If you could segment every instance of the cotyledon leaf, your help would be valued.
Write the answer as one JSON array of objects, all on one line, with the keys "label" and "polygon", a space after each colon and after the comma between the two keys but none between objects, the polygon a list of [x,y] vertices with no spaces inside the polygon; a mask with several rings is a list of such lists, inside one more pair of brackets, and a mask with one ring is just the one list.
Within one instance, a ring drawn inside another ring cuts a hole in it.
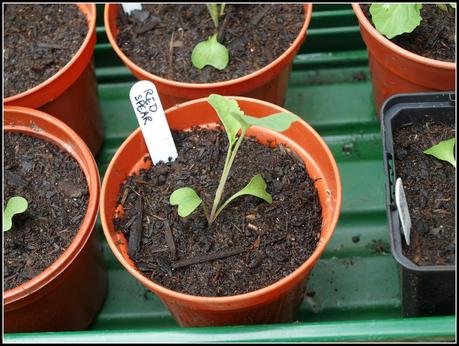
[{"label": "cotyledon leaf", "polygon": [[388,3],[381,3],[377,4],[375,3],[370,6],[370,11],[376,30],[390,39],[400,34],[412,32],[420,23],[422,19],[420,15],[420,11],[422,7],[422,4],[410,3],[396,3],[392,4]]},{"label": "cotyledon leaf", "polygon": [[253,177],[247,185],[241,190],[230,197],[219,209],[216,214],[216,216],[231,202],[238,197],[245,195],[251,195],[262,199],[269,203],[272,203],[272,197],[266,190],[267,185],[260,173]]},{"label": "cotyledon leaf", "polygon": [[192,63],[196,68],[201,69],[207,65],[213,66],[215,68],[219,70],[223,70],[228,64],[229,60],[229,53],[226,47],[217,41],[217,34],[215,34],[208,39],[208,40],[198,43],[193,49],[191,57]]},{"label": "cotyledon leaf", "polygon": [[12,219],[14,215],[25,212],[26,211],[28,207],[28,203],[26,199],[20,196],[15,196],[13,197],[12,197],[8,200],[7,205],[3,213],[3,230],[4,232],[10,230],[12,226]]},{"label": "cotyledon leaf", "polygon": [[454,155],[455,138],[453,138],[446,140],[442,141],[428,149],[423,152],[426,154],[428,154],[433,156],[440,160],[443,160],[448,162],[455,167],[456,167],[456,161]]},{"label": "cotyledon leaf", "polygon": [[169,201],[171,205],[178,205],[178,213],[180,217],[185,217],[192,213],[202,202],[202,200],[193,189],[188,187],[184,187],[176,190],[170,195]]}]

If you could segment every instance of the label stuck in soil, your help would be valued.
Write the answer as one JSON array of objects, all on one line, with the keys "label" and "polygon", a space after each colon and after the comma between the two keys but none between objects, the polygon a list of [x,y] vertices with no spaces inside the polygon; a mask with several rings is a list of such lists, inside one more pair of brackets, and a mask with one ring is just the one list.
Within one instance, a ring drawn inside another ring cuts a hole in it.
[{"label": "label stuck in soil", "polygon": [[400,218],[403,231],[407,245],[410,245],[410,240],[411,220],[408,208],[405,194],[401,178],[397,178],[395,188],[395,198],[398,211]]},{"label": "label stuck in soil", "polygon": [[176,147],[158,94],[156,88],[152,82],[148,81],[139,81],[133,85],[130,91],[130,99],[136,115],[151,158],[155,165],[160,161],[166,162],[175,160],[178,155]]},{"label": "label stuck in soil", "polygon": [[122,3],[122,5],[123,9],[126,14],[130,15],[133,10],[142,10],[142,6],[141,3]]}]

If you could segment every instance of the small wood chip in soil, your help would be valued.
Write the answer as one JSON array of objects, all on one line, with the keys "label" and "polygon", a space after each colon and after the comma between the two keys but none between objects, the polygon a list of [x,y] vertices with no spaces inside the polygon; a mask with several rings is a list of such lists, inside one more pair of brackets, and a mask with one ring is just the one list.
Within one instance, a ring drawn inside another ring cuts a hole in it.
[{"label": "small wood chip in soil", "polygon": [[129,236],[128,249],[128,253],[131,258],[136,259],[141,255],[139,253],[140,249],[140,245],[142,234],[142,227],[143,205],[143,200],[142,196],[138,196],[135,206],[136,213],[136,217],[133,223],[130,228]]},{"label": "small wood chip in soil", "polygon": [[220,259],[236,255],[241,253],[247,251],[247,248],[243,247],[235,247],[237,248],[232,248],[220,251],[216,253],[203,255],[195,257],[174,262],[173,265],[174,268],[178,268],[194,264],[196,264],[213,260]]}]

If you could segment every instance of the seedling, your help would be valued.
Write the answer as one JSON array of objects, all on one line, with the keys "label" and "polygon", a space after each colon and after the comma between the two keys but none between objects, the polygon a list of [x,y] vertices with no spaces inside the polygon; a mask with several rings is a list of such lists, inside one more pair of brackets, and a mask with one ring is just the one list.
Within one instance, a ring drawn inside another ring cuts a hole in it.
[{"label": "seedling", "polygon": [[188,187],[180,188],[174,191],[171,195],[169,201],[171,205],[178,205],[178,213],[181,217],[185,217],[189,215],[202,204],[204,212],[210,227],[224,208],[231,202],[238,197],[245,195],[252,195],[272,204],[272,197],[266,190],[267,185],[261,174],[255,175],[244,188],[230,197],[220,206],[221,199],[230,170],[240,146],[248,129],[253,125],[259,126],[279,132],[287,130],[293,122],[300,118],[294,114],[282,112],[261,118],[253,117],[245,114],[241,111],[236,101],[228,99],[220,95],[212,94],[207,99],[217,113],[225,129],[229,142],[228,150],[222,174],[215,195],[212,207],[209,214],[209,209],[193,188]]},{"label": "seedling", "polygon": [[[377,31],[385,36],[389,39],[404,33],[411,33],[421,22],[422,18],[420,12],[423,6],[421,3],[400,3],[396,4],[386,3],[379,3],[370,5],[370,12],[372,16],[372,20]],[[436,4],[441,9],[447,11],[448,9],[447,4]],[[455,3],[449,3],[449,6],[454,9],[456,8]]]},{"label": "seedling", "polygon": [[[454,3],[450,3],[447,5],[448,4],[436,4],[440,9],[447,12],[448,11],[449,11],[449,7],[451,7],[450,8],[454,9],[456,8],[456,4]],[[448,5],[450,6],[448,7]]]},{"label": "seedling", "polygon": [[[208,40],[199,43],[193,48],[191,59],[193,64],[196,68],[201,69],[206,65],[210,65],[219,70],[225,69],[229,61],[229,54],[227,49],[225,46],[218,42],[218,33],[215,32]],[[214,24],[216,30],[217,31],[219,24],[219,18],[224,14],[225,4],[218,5],[216,4],[206,4]]]},{"label": "seedling", "polygon": [[28,203],[26,199],[22,197],[18,196],[14,196],[16,197],[12,197],[8,200],[7,205],[3,213],[3,232],[8,231],[11,229],[12,225],[12,219],[14,215],[22,213],[26,211],[28,207]]},{"label": "seedling", "polygon": [[440,160],[443,160],[448,162],[455,167],[456,167],[456,162],[454,154],[455,138],[453,138],[446,140],[442,141],[428,149],[423,152],[426,154],[428,154],[433,156]]}]

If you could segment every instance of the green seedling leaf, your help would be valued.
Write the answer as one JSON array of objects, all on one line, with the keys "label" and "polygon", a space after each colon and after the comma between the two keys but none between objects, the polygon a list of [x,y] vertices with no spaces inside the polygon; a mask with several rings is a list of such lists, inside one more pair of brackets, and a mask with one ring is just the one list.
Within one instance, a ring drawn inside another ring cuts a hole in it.
[{"label": "green seedling leaf", "polygon": [[18,196],[14,196],[16,197],[12,197],[8,200],[7,205],[3,213],[3,232],[8,231],[11,229],[12,225],[12,219],[15,214],[17,214],[22,213],[26,211],[28,207],[28,203],[26,199],[22,197]]},{"label": "green seedling leaf", "polygon": [[449,4],[447,5],[448,4],[436,4],[438,8],[439,7],[442,11],[448,11],[448,6],[449,5],[449,6],[454,9],[456,8],[456,4],[454,3],[447,3]]},{"label": "green seedling leaf", "polygon": [[216,214],[217,217],[221,211],[231,202],[238,197],[245,195],[251,195],[262,199],[271,204],[272,202],[272,197],[266,190],[267,185],[260,173],[256,175],[253,177],[247,185],[241,190],[230,197],[219,209]]},{"label": "green seedling leaf", "polygon": [[176,190],[171,194],[169,201],[171,205],[178,205],[178,213],[181,217],[185,217],[191,214],[202,202],[202,200],[193,189],[188,187],[184,187]]},{"label": "green seedling leaf", "polygon": [[376,30],[390,39],[398,35],[411,32],[420,24],[421,20],[420,11],[422,7],[422,4],[394,4],[382,3],[380,4],[372,4],[370,7],[370,12],[372,16],[372,20],[375,25]]},{"label": "green seedling leaf", "polygon": [[248,124],[253,125],[259,126],[265,128],[278,132],[282,132],[286,130],[290,127],[292,123],[300,119],[297,115],[290,113],[282,112],[278,113],[268,116],[259,118],[246,115],[243,116],[243,118]]},{"label": "green seedling leaf", "polygon": [[448,162],[455,167],[456,167],[456,161],[454,155],[455,138],[451,138],[451,139],[439,142],[439,143],[424,151],[425,154],[428,154],[433,156],[440,160],[443,160]]},{"label": "green seedling leaf", "polygon": [[442,11],[446,11],[447,13],[448,9],[446,4],[436,4],[438,8],[442,10]]},{"label": "green seedling leaf", "polygon": [[220,95],[215,94],[211,94],[207,100],[212,106],[215,110],[221,121],[224,127],[227,134],[230,145],[231,146],[234,144],[237,138],[238,131],[241,129],[241,125],[238,119],[245,114],[240,110],[237,101],[226,98]]},{"label": "green seedling leaf", "polygon": [[208,65],[212,66],[217,69],[220,70],[224,69],[228,64],[229,60],[229,55],[228,51],[225,46],[217,41],[217,34],[215,34],[206,41],[201,42],[196,45],[193,49],[191,59],[193,64],[196,68],[201,69],[205,66]]}]

